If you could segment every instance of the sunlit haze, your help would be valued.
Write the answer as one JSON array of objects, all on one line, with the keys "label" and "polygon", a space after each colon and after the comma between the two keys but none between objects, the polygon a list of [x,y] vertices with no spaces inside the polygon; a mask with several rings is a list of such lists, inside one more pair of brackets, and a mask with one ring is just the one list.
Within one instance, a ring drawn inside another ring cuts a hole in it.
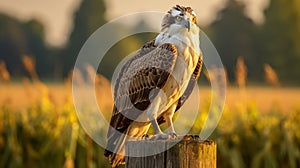
[{"label": "sunlit haze", "polygon": [[[72,18],[74,11],[79,7],[80,0],[65,0],[61,1],[57,0],[42,0],[44,1],[36,0],[0,0],[0,12],[5,13],[25,21],[34,18],[38,19],[45,25],[47,42],[52,45],[57,46],[63,45],[68,38],[72,27]],[[197,13],[200,24],[205,26],[211,23],[216,17],[216,13],[224,7],[225,0],[214,0],[206,1],[208,0],[189,1],[185,0],[163,1],[157,0],[138,2],[135,0],[126,0],[126,3],[118,0],[106,0],[107,8],[107,14],[106,18],[109,20],[116,18],[120,16],[136,12],[151,11],[156,11],[165,12],[171,7],[177,4],[187,6],[191,6]],[[263,15],[262,10],[266,5],[267,0],[245,0],[247,3],[247,13],[255,22],[260,23],[263,21]]]}]

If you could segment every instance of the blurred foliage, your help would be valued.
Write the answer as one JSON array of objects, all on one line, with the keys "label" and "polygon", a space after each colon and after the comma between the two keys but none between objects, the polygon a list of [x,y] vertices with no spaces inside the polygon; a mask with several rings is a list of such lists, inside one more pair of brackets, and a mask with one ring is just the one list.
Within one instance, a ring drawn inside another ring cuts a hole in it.
[{"label": "blurred foliage", "polygon": [[44,27],[42,23],[34,19],[30,20],[26,22],[21,22],[11,17],[7,16],[3,14],[0,14],[0,59],[5,61],[7,65],[9,71],[16,76],[24,76],[24,68],[22,67],[21,56],[24,55],[33,55],[38,65],[38,73],[45,76],[49,76],[52,63],[49,54],[49,50],[46,45],[44,39]]},{"label": "blurred foliage", "polygon": [[[17,109],[12,107],[9,102],[9,98],[3,100],[8,103],[0,103],[0,167],[64,167],[68,168],[79,167],[110,167],[108,159],[103,156],[104,149],[95,143],[89,136],[81,126],[77,118],[79,116],[84,118],[89,121],[89,128],[93,129],[96,136],[103,137],[107,136],[104,123],[100,123],[93,119],[97,118],[96,113],[91,113],[92,106],[86,106],[84,115],[76,112],[72,98],[72,78],[75,85],[82,86],[82,91],[86,91],[86,84],[94,83],[96,87],[95,93],[99,106],[104,117],[108,121],[110,117],[112,109],[111,85],[109,81],[102,76],[96,73],[92,66],[87,65],[86,72],[89,74],[87,79],[83,77],[80,72],[76,72],[74,76],[70,75],[66,80],[63,89],[65,93],[63,101],[60,105],[53,99],[52,94],[48,86],[40,81],[33,71],[35,70],[28,56],[23,64],[29,64],[27,70],[31,75],[32,82],[28,79],[23,81],[24,89],[29,99],[33,100],[24,108]],[[253,168],[262,167],[283,167],[296,168],[300,166],[300,106],[296,106],[288,113],[281,112],[280,107],[273,107],[267,111],[262,111],[257,108],[257,104],[246,99],[247,89],[246,84],[242,84],[239,88],[239,93],[234,96],[240,98],[233,102],[231,106],[226,105],[220,121],[218,119],[220,107],[210,103],[212,96],[218,96],[216,93],[212,92],[205,98],[197,117],[188,118],[181,118],[175,117],[174,120],[178,119],[181,130],[190,130],[189,134],[199,135],[208,117],[208,114],[211,109],[209,118],[208,129],[214,129],[214,133],[209,137],[217,142],[217,157],[218,167],[229,167],[238,168],[249,167]],[[9,87],[14,87],[7,81],[0,84]],[[220,123],[215,130],[212,123]],[[186,116],[190,116],[189,111],[184,111]],[[219,80],[214,77],[209,80]],[[161,127],[166,129],[166,124]],[[95,80],[91,77],[96,76]],[[32,97],[28,95],[37,95]]]},{"label": "blurred foliage", "polygon": [[47,87],[39,86],[41,94],[39,99],[24,110],[17,110],[5,105],[1,105],[0,110],[0,167],[64,167],[68,168],[77,167],[108,167],[108,161],[103,156],[103,149],[91,140],[90,138],[79,125],[71,97],[66,101],[62,107],[57,107],[52,101],[50,97],[47,93]]},{"label": "blurred foliage", "polygon": [[296,76],[300,76],[300,71],[298,65],[300,62],[300,41],[298,37],[300,33],[300,14],[299,9],[300,5],[299,1],[295,0],[289,2],[282,0],[270,0],[270,6],[264,11],[265,15],[265,20],[263,24],[259,25],[256,24],[245,15],[245,3],[242,1],[228,0],[225,8],[219,12],[217,19],[213,23],[213,24],[206,28],[220,55],[224,64],[228,71],[228,76],[230,80],[234,80],[234,66],[236,63],[238,57],[242,56],[245,60],[248,70],[249,79],[253,81],[262,81],[263,78],[264,64],[270,64],[278,73],[279,78],[283,81],[288,82],[299,82],[300,78],[295,78]]},{"label": "blurred foliage", "polygon": [[[23,76],[26,68],[22,64],[22,58],[27,55],[31,55],[36,74],[28,73],[35,80],[37,87],[33,90],[40,90],[40,95],[37,100],[28,107],[21,110],[15,109],[4,103],[0,107],[0,167],[109,167],[108,160],[103,157],[103,149],[91,140],[78,123],[70,94],[66,99],[62,107],[55,104],[46,86],[33,76],[40,76],[44,77],[53,75],[58,76],[66,76],[72,68],[78,53],[85,40],[99,27],[106,23],[105,16],[106,8],[103,0],[83,0],[74,17],[74,26],[67,45],[61,48],[52,48],[45,43],[45,35],[43,23],[35,19],[23,22],[0,13],[0,48],[1,78],[10,80],[10,76],[4,75],[10,73],[14,76]],[[280,79],[296,82],[300,80],[300,73],[298,65],[300,61],[300,41],[298,36],[300,32],[300,15],[299,8],[300,3],[296,0],[289,1],[279,0],[271,0],[269,8],[265,12],[265,23],[261,25],[256,25],[244,15],[244,5],[233,0],[229,0],[226,7],[221,11],[216,21],[207,29],[218,50],[227,69],[230,79],[234,79],[236,61],[239,56],[243,56],[249,78],[253,80],[260,80],[264,77],[262,72],[265,64],[272,66],[278,73],[275,78],[275,82]],[[293,168],[300,167],[300,108],[296,107],[287,116],[273,109],[266,113],[259,111],[255,103],[242,104],[244,102],[236,101],[236,108],[229,109],[225,108],[222,119],[211,138],[216,140],[218,144],[218,167],[289,167]],[[140,47],[144,43],[154,38],[156,34],[150,33],[145,33],[124,38],[110,49],[106,55],[98,70],[107,77],[111,77],[113,70],[123,58]],[[209,108],[209,100],[202,110],[190,132],[197,135],[204,124]],[[119,30],[113,34],[129,31],[124,25],[118,25]],[[134,28],[148,26],[145,22],[141,21]],[[105,98],[112,93],[101,92],[100,98]],[[100,129],[99,134],[104,135],[107,133]],[[110,85],[108,81],[98,85]],[[70,85],[70,79],[66,85]],[[31,93],[28,91],[29,98]]]},{"label": "blurred foliage", "polygon": [[[225,109],[218,126],[210,138],[216,140],[217,144],[217,157],[218,167],[227,167],[238,168],[249,167],[254,168],[265,167],[267,168],[272,167],[285,168],[283,167],[295,168],[300,166],[300,131],[299,116],[300,108],[295,108],[289,115],[284,115],[277,111],[275,112],[271,110],[267,113],[263,113],[258,110],[255,103],[249,103],[245,105],[240,104],[241,102],[237,100],[236,108],[230,109]],[[207,116],[208,109],[202,109],[197,118],[190,132],[192,134],[199,134],[199,130],[201,130]]]},{"label": "blurred foliage", "polygon": [[62,68],[63,75],[66,76],[68,73],[74,66],[78,54],[84,43],[92,33],[98,29],[101,26],[106,23],[105,17],[106,7],[103,0],[81,0],[81,4],[77,10],[74,15],[74,25],[66,47],[62,50],[61,54],[56,63],[59,64],[57,68]]},{"label": "blurred foliage", "polygon": [[249,74],[250,79],[252,76],[259,80],[259,69],[262,73],[262,68],[263,63],[258,58],[257,60],[258,55],[255,51],[256,38],[255,33],[255,24],[244,14],[245,6],[242,2],[238,2],[234,0],[229,0],[227,3],[227,7],[220,11],[216,20],[212,25],[208,27],[211,39],[212,40],[222,59],[222,61],[227,70],[228,74],[229,80],[234,80],[235,71],[235,67],[238,57],[242,56],[247,64],[249,71],[253,74]]},{"label": "blurred foliage", "polygon": [[296,76],[300,76],[300,71],[298,66],[300,62],[300,42],[299,38],[300,32],[300,1],[296,0],[292,0],[288,2],[283,0],[271,0],[269,8],[265,12],[265,23],[259,29],[259,45],[264,48],[259,48],[260,50],[261,59],[267,63],[268,63],[277,70],[278,70],[279,76],[282,80],[298,81],[299,83],[300,78],[295,78]]},{"label": "blurred foliage", "polygon": [[[300,71],[298,65],[300,62],[300,41],[298,37],[300,33],[300,15],[299,8],[300,3],[296,0],[289,2],[282,0],[270,0],[270,5],[265,11],[265,22],[260,25],[254,23],[249,17],[245,15],[245,2],[236,0],[228,0],[222,10],[218,12],[218,16],[214,22],[203,29],[209,35],[216,47],[228,72],[228,80],[234,81],[235,65],[239,56],[245,60],[245,64],[248,68],[248,77],[250,81],[263,82],[264,65],[268,63],[277,73],[277,78],[283,82],[299,83],[300,78],[295,78],[300,75]],[[29,55],[33,56],[37,63],[37,70],[39,75],[43,78],[51,78],[62,79],[67,76],[70,71],[73,67],[76,59],[81,48],[90,35],[108,21],[105,18],[107,10],[106,3],[102,0],[82,0],[81,4],[74,13],[73,22],[73,27],[66,45],[56,48],[49,46],[45,43],[45,36],[43,24],[35,19],[23,22],[11,17],[1,14],[0,17],[0,59],[6,63],[9,71],[14,76],[21,76],[25,74],[19,58],[24,55]],[[154,38],[156,34],[150,33],[141,33],[143,34],[133,35],[121,40],[110,49],[102,62],[98,71],[110,79],[114,69],[123,58],[137,49],[146,42]],[[113,32],[108,33],[111,38],[115,37],[121,33],[132,32],[138,29],[140,30],[149,26],[144,17],[133,26],[116,25],[117,30]]]},{"label": "blurred foliage", "polygon": [[[35,101],[25,108],[17,110],[6,104],[0,105],[0,167],[65,167],[69,168],[76,167],[109,167],[108,159],[103,157],[103,148],[97,145],[85,132],[78,122],[73,103],[70,95],[68,95],[62,106],[56,105],[51,98],[51,93],[44,83],[35,82],[35,87],[39,91],[40,95]],[[288,114],[284,114],[277,110],[270,109],[270,111],[266,112],[259,111],[255,103],[250,103],[244,104],[242,100],[235,101],[235,107],[230,109],[226,106],[218,126],[210,138],[216,140],[218,147],[218,167],[234,167],[238,168],[247,167],[286,167],[295,168],[300,166],[300,115],[300,108],[296,107]],[[210,106],[210,97],[207,97],[206,103],[201,110],[189,133],[198,135],[206,119]],[[97,124],[90,127],[97,128],[99,135],[103,136],[107,133]],[[190,122],[183,122],[181,127],[185,127],[190,128]],[[70,89],[70,83],[66,83],[66,90]]]}]

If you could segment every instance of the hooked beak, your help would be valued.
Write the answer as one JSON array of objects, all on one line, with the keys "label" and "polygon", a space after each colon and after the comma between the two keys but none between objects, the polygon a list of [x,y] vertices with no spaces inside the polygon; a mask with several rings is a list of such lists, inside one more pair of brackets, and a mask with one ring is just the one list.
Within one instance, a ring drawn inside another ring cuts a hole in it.
[{"label": "hooked beak", "polygon": [[189,32],[190,30],[190,22],[188,21],[186,21],[184,26],[188,29]]}]

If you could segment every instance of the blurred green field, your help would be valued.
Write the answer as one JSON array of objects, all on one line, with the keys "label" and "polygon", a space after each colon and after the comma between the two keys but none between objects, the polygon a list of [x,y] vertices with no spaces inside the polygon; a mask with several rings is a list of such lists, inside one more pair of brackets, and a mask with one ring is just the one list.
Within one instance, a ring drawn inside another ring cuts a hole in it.
[{"label": "blurred green field", "polygon": [[[0,167],[109,167],[108,160],[103,157],[103,149],[90,139],[79,124],[73,106],[70,81],[63,84],[45,84],[37,81],[33,82],[25,79],[22,83],[1,83],[0,88],[1,93],[0,100]],[[238,168],[245,167],[300,167],[300,161],[300,96],[300,88],[249,87],[242,89],[230,86],[227,90],[227,97],[223,115],[218,126],[210,138],[216,141],[218,145],[218,167],[234,167]],[[200,110],[196,120],[189,133],[199,134],[205,120],[210,103],[210,87],[200,87]],[[112,106],[112,98],[106,96],[111,94],[110,85],[105,79],[101,79],[98,83],[97,97],[99,105],[108,119]],[[183,127],[190,127],[189,123],[183,123]],[[191,105],[198,102],[191,102],[187,105]],[[104,131],[100,127],[98,131]]]}]

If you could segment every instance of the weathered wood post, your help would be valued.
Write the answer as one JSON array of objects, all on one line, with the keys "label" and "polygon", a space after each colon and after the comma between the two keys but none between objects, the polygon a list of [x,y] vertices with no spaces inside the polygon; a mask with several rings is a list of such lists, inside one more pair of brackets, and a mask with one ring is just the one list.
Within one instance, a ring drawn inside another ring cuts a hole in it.
[{"label": "weathered wood post", "polygon": [[[158,141],[150,140],[130,141],[126,143],[125,149],[126,153],[126,168],[216,168],[216,152],[216,143],[213,141],[202,141],[197,138],[191,136],[188,138],[184,138],[181,140],[156,140]],[[155,155],[148,155],[153,153]]]}]

